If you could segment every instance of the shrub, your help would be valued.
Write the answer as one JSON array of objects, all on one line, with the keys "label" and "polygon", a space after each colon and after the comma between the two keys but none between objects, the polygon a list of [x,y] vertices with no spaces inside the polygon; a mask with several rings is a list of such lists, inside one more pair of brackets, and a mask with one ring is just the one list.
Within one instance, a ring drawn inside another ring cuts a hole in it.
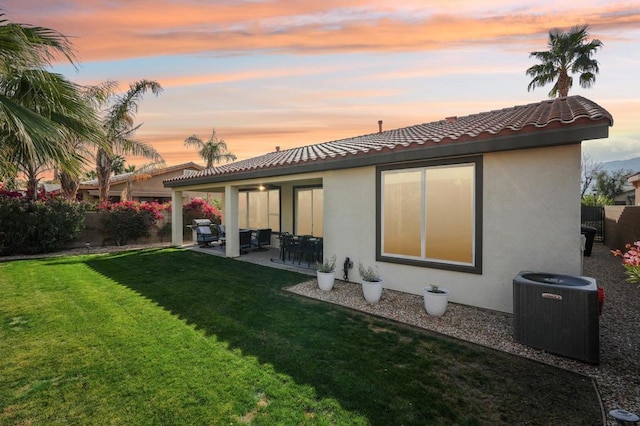
[{"label": "shrub", "polygon": [[623,257],[623,265],[626,271],[628,282],[640,285],[640,241],[637,241],[632,244],[626,244],[625,247],[628,250],[624,253],[620,250],[612,250],[613,255]]},{"label": "shrub", "polygon": [[80,203],[57,198],[51,198],[34,201],[18,195],[2,193],[0,197],[0,255],[23,254],[34,254],[51,252],[61,249],[78,235],[84,227],[84,219],[85,207]]},{"label": "shrub", "polygon": [[98,206],[98,210],[103,212],[101,220],[103,226],[106,234],[111,238],[116,245],[126,245],[132,240],[136,240],[142,237],[149,237],[151,229],[156,226],[158,220],[163,217],[160,211],[164,211],[167,207],[157,203],[143,203],[132,201],[126,201],[115,203],[103,203]]},{"label": "shrub", "polygon": [[194,219],[207,219],[211,220],[212,224],[216,225],[221,223],[222,215],[219,209],[215,206],[208,204],[203,198],[194,198],[192,201],[184,205],[183,210],[183,220],[185,225],[190,225]]}]

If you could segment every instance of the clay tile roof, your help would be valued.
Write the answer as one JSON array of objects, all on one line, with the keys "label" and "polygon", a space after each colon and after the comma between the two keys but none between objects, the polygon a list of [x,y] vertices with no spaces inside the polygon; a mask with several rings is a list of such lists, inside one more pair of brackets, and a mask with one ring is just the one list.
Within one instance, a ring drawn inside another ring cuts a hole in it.
[{"label": "clay tile roof", "polygon": [[164,182],[183,181],[301,164],[322,161],[329,161],[350,156],[361,156],[372,153],[455,143],[463,141],[480,141],[497,137],[565,126],[576,126],[585,123],[605,122],[609,126],[613,125],[613,118],[606,110],[595,103],[580,96],[571,96],[481,113],[460,117],[449,117],[443,120],[344,139],[273,152],[264,155],[219,166],[201,171],[188,176],[182,176],[171,179]]}]

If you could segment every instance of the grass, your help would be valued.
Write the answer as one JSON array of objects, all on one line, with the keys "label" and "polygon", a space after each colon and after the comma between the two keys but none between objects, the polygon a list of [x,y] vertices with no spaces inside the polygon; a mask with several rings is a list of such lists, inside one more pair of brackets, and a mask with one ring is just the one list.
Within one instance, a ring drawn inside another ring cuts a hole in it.
[{"label": "grass", "polygon": [[381,424],[548,424],[566,421],[572,424],[599,424],[600,418],[598,401],[591,380],[576,374],[342,308],[293,295],[280,289],[307,280],[308,276],[182,250],[164,249],[101,255],[0,263],[0,424],[131,424],[320,424]]}]

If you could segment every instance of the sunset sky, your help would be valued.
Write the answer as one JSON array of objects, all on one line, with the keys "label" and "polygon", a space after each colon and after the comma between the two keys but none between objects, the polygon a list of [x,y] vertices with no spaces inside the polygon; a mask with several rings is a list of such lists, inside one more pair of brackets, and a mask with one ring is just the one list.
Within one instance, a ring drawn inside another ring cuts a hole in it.
[{"label": "sunset sky", "polygon": [[[593,89],[582,89],[576,83],[569,94],[579,94],[597,102],[613,114],[615,122],[608,139],[582,143],[584,151],[600,162],[640,157],[640,1],[559,1],[359,0],[4,0],[1,7],[10,20],[52,28],[72,38],[79,62],[79,69],[60,63],[53,68],[79,84],[94,84],[111,79],[119,82],[124,92],[130,83],[144,78],[158,81],[165,90],[159,97],[145,96],[137,120],[144,123],[136,137],[153,145],[170,165],[191,161],[202,163],[194,148],[183,148],[183,140],[192,134],[208,140],[213,127],[240,160],[266,152],[376,132],[379,119],[389,129],[544,100],[551,86],[528,92],[525,70],[536,63],[528,53],[547,49],[548,31],[554,27],[567,28],[580,24],[590,24],[592,38],[599,38],[605,45],[596,55],[601,68]],[[130,159],[133,164],[145,161]]]}]

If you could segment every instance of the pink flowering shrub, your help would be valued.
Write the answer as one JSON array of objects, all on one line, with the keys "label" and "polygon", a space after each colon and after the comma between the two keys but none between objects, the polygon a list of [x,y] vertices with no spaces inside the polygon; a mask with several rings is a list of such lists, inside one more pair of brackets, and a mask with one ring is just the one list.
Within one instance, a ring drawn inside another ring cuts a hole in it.
[{"label": "pink flowering shrub", "polygon": [[624,253],[620,250],[612,250],[612,253],[616,256],[622,257],[623,261],[623,265],[626,270],[627,278],[628,283],[640,284],[640,241],[637,241],[632,244],[626,244],[627,251]]},{"label": "pink flowering shrub", "polygon": [[212,224],[216,225],[221,223],[222,215],[218,208],[209,204],[203,198],[195,198],[191,201],[183,206],[183,220],[185,225],[188,225],[192,223],[193,219],[207,219],[211,220]]},{"label": "pink flowering shrub", "polygon": [[142,203],[135,201],[125,201],[116,203],[104,202],[99,204],[96,210],[104,212],[102,221],[105,231],[117,245],[127,245],[129,241],[144,237],[149,237],[151,229],[155,227],[158,221],[163,218],[162,211],[166,211],[167,207],[161,204],[155,202],[151,203]]},{"label": "pink flowering shrub", "polygon": [[0,198],[23,198],[23,194],[21,192],[17,191],[13,191],[6,189],[4,185],[0,183]]}]

